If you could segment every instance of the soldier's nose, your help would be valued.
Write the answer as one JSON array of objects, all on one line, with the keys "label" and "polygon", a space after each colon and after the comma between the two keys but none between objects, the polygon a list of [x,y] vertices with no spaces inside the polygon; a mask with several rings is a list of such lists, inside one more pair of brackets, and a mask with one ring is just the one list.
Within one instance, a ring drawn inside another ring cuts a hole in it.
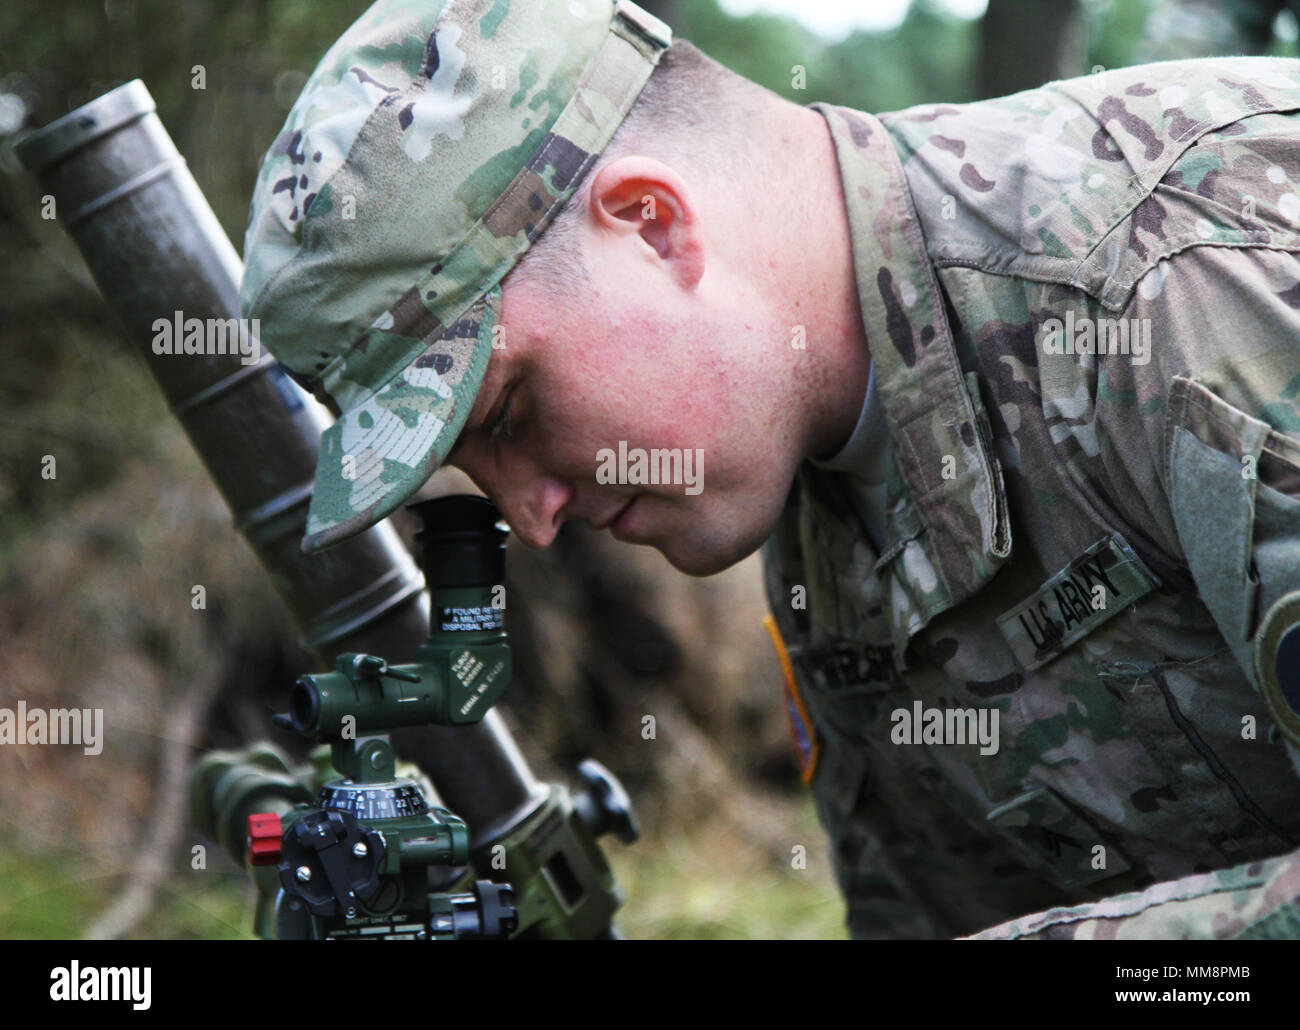
[{"label": "soldier's nose", "polygon": [[543,477],[533,482],[529,489],[511,494],[497,502],[513,531],[528,547],[536,549],[545,547],[552,543],[564,519],[563,511],[572,497],[573,489],[557,479]]}]

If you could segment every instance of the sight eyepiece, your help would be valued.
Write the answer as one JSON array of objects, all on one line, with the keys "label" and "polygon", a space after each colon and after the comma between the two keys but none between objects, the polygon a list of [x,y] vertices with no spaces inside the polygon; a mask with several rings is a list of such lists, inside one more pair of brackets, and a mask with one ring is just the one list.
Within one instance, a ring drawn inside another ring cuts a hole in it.
[{"label": "sight eyepiece", "polygon": [[476,495],[451,495],[409,505],[408,509],[421,518],[424,527],[415,535],[421,547],[421,565],[431,592],[446,588],[489,587],[503,583],[506,541],[509,531],[495,505],[487,498]]}]

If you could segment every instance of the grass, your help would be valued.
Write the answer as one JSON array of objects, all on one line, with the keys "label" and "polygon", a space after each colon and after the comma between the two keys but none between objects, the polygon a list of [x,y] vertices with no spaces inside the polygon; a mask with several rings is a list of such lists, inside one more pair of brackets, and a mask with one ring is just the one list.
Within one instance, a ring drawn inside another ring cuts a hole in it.
[{"label": "grass", "polygon": [[[0,939],[78,939],[126,886],[122,875],[102,876],[65,857],[0,854]],[[229,873],[215,871],[208,875],[178,876],[160,886],[155,906],[130,935],[133,939],[250,939],[252,883]]]},{"label": "grass", "polygon": [[846,939],[845,908],[824,856],[825,834],[817,824],[810,803],[798,810],[790,839],[806,842],[806,868],[794,869],[792,856],[771,854],[724,825],[706,826],[627,846],[608,844],[607,853],[627,900],[615,919],[622,936],[632,939]]},{"label": "grass", "polygon": [[[844,908],[822,855],[824,837],[808,806],[798,812],[792,826],[792,838],[807,841],[807,869],[794,869],[790,860],[774,856],[724,822],[642,839],[632,847],[608,842],[605,850],[627,900],[615,919],[620,933],[628,939],[844,939]],[[0,854],[0,939],[77,939],[127,886],[122,875],[96,875],[93,866],[63,856]],[[251,939],[253,884],[227,869],[223,860],[220,869],[176,874],[160,886],[155,906],[129,936],[138,939]]]}]

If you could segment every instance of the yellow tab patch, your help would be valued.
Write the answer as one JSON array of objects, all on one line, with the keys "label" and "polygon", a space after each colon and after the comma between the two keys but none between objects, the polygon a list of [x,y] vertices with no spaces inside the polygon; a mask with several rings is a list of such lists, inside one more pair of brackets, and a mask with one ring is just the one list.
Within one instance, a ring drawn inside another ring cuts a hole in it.
[{"label": "yellow tab patch", "polygon": [[819,744],[814,724],[802,699],[786,647],[774,618],[770,614],[762,621],[772,640],[782,669],[784,682],[783,690],[787,717],[803,782],[808,785],[814,776],[819,756]]}]

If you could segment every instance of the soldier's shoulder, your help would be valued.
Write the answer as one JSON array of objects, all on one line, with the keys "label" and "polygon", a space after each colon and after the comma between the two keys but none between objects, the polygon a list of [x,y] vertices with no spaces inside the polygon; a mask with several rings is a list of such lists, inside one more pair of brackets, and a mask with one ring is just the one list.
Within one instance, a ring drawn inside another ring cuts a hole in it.
[{"label": "soldier's shoulder", "polygon": [[959,105],[927,105],[880,116],[900,156],[933,261],[938,265],[965,265],[997,273],[1074,285],[1098,296],[1108,307],[1122,305],[1140,274],[1172,250],[1143,245],[1130,249],[1135,213],[1163,181],[1204,194],[1218,190],[1212,201],[1245,193],[1267,170],[1267,162],[1240,160],[1250,140],[1300,135],[1300,60],[1241,57],[1168,62],[1099,72],[990,101]]},{"label": "soldier's shoulder", "polygon": [[1083,158],[1121,166],[1132,175],[1160,163],[1205,132],[1259,113],[1300,109],[1300,59],[1264,57],[1224,57],[1161,62],[1094,72],[999,98],[963,104],[927,104],[879,115],[905,162],[928,148],[949,153],[967,163],[983,162],[988,170],[1023,167],[1031,175],[1057,182],[1071,181],[1058,164],[1045,160],[1054,151],[1068,149]]}]

